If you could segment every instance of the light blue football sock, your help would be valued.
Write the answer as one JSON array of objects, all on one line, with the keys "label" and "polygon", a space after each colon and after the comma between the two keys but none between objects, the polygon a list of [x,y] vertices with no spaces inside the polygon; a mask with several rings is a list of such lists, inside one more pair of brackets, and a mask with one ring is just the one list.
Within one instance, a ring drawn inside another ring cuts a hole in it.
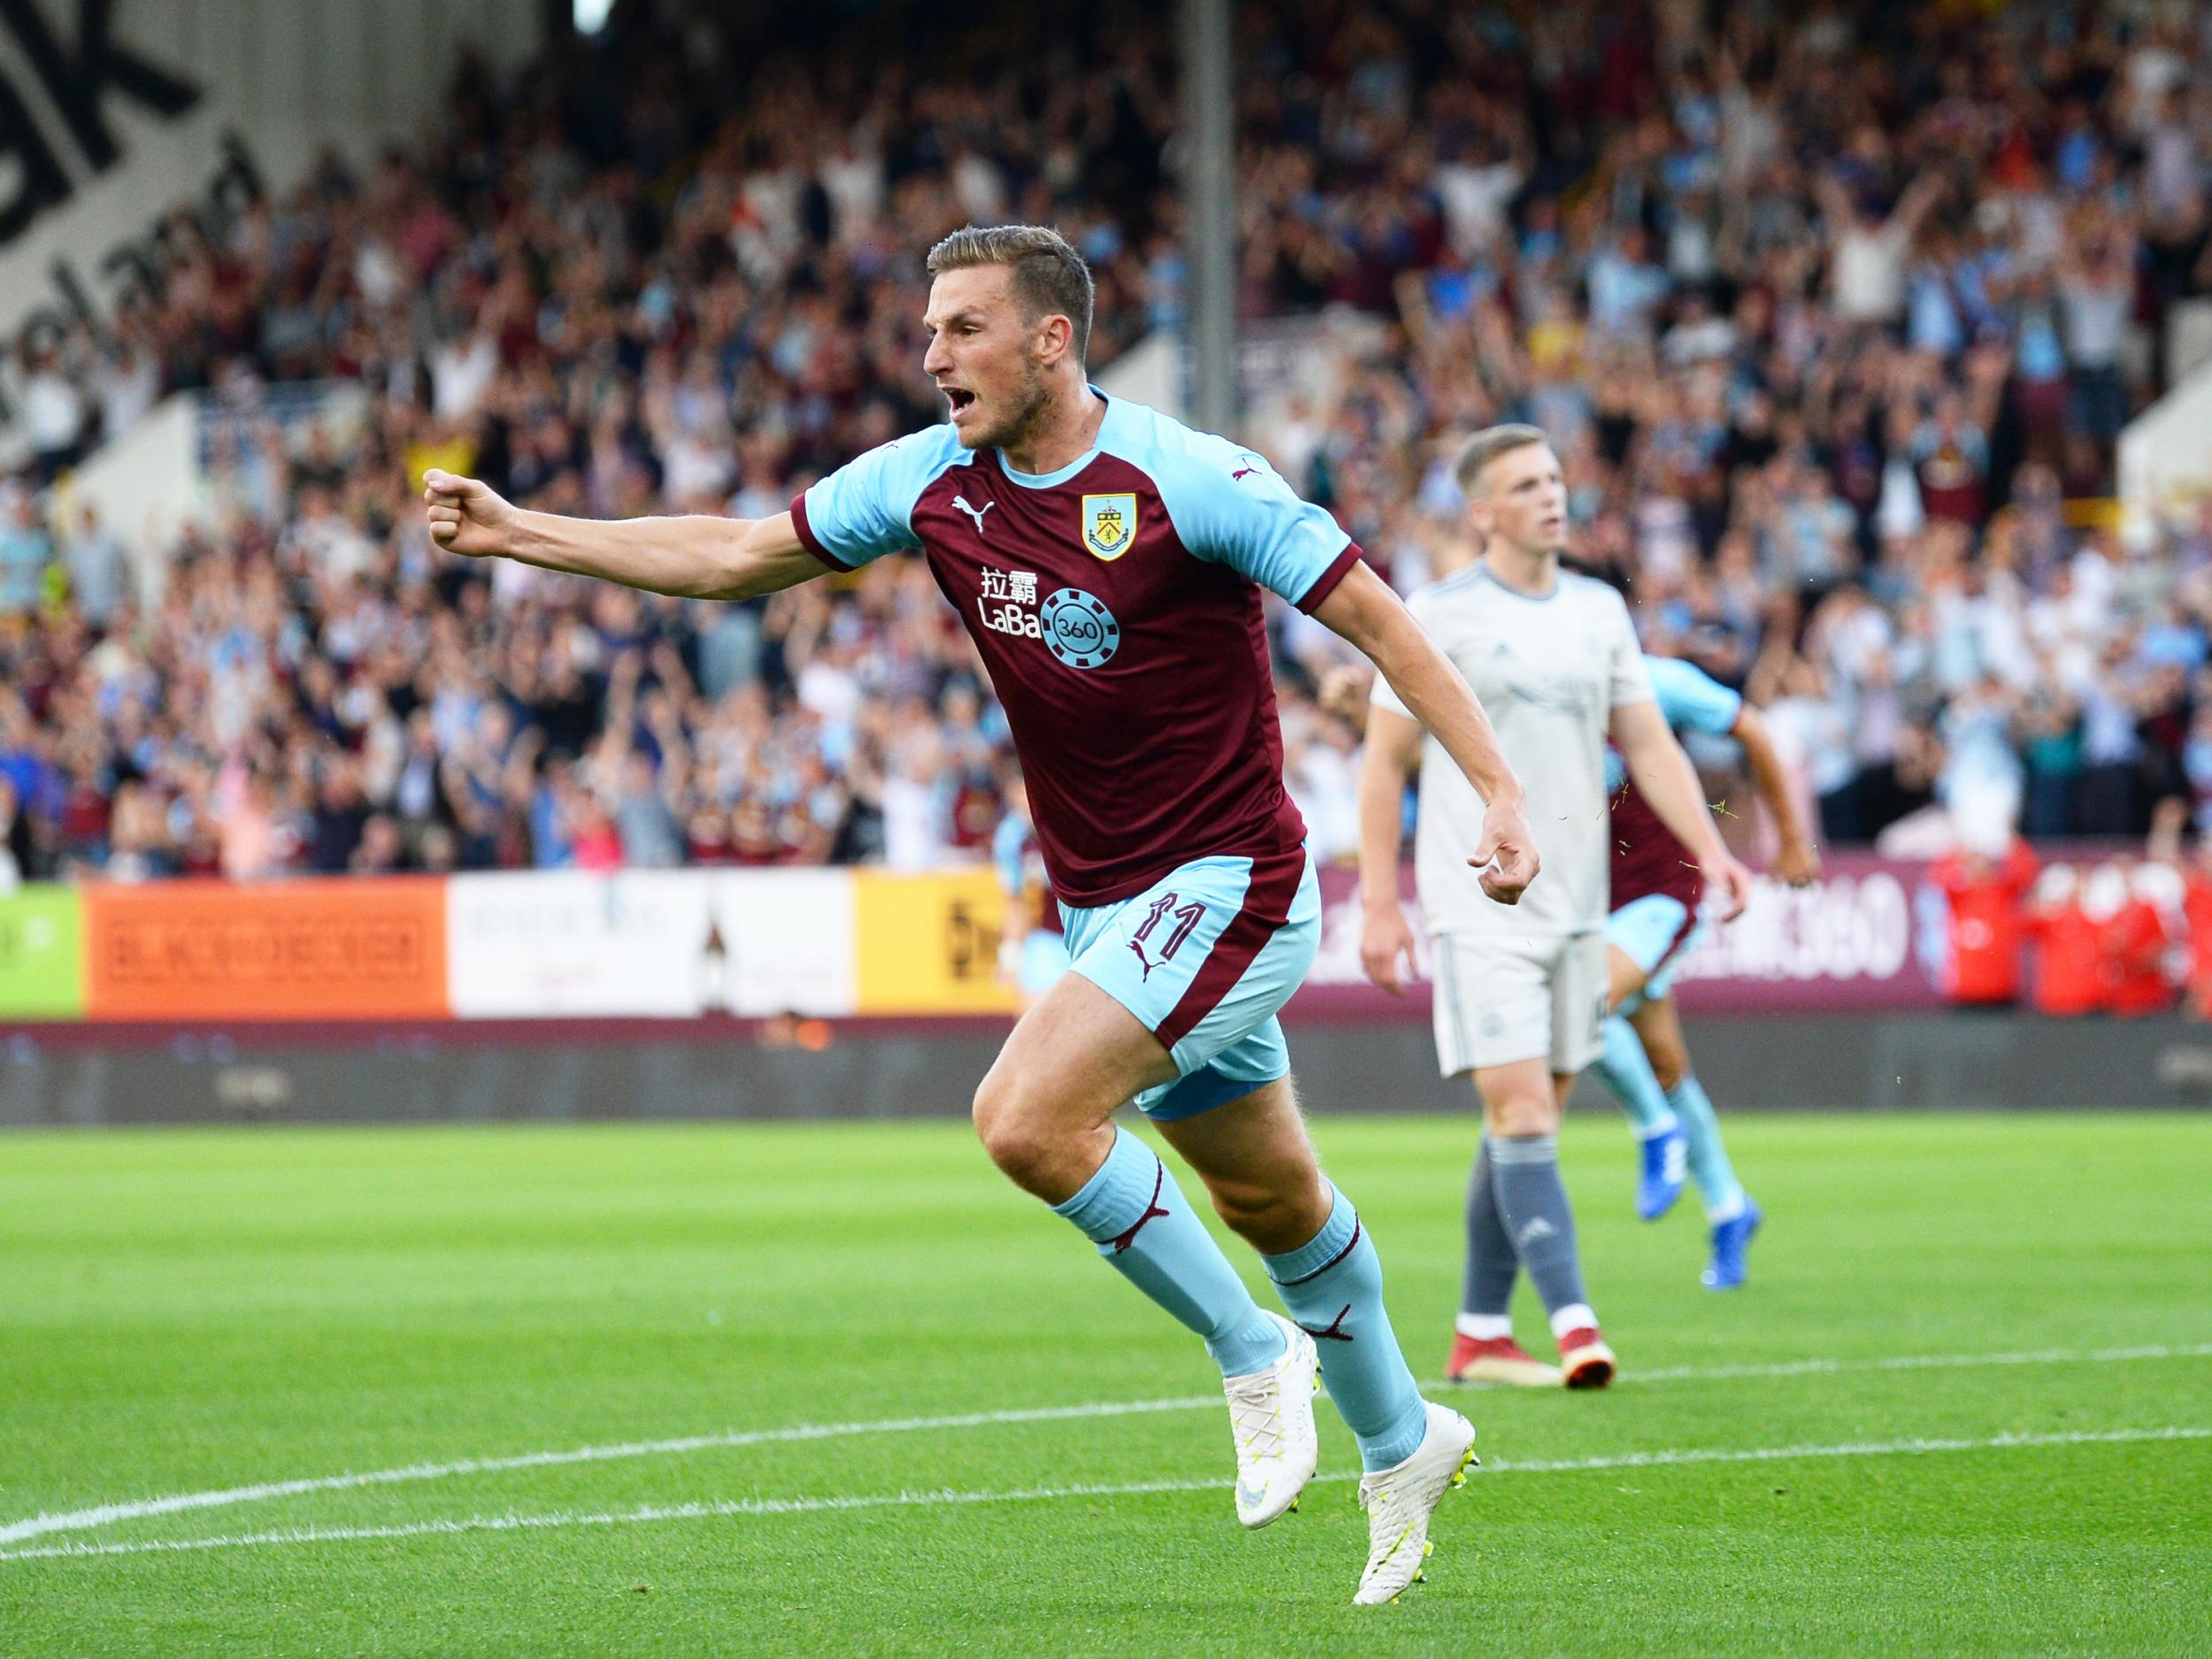
[{"label": "light blue football sock", "polygon": [[1675,1129],[1678,1120],[1655,1076],[1639,1035],[1626,1018],[1615,1013],[1602,1021],[1602,1048],[1594,1069],[1630,1119],[1638,1140],[1648,1140]]},{"label": "light blue football sock", "polygon": [[1687,1141],[1687,1164],[1712,1222],[1732,1219],[1742,1212],[1746,1195],[1726,1154],[1715,1112],[1708,1096],[1694,1075],[1686,1074],[1674,1089],[1667,1093],[1665,1099],[1682,1123]]},{"label": "light blue football sock", "polygon": [[1263,1370],[1284,1353],[1287,1339],[1280,1325],[1263,1312],[1156,1154],[1139,1138],[1117,1127],[1115,1141],[1101,1168],[1075,1195],[1053,1208],[1095,1243],[1100,1255],[1148,1296],[1201,1337],[1225,1378],[1247,1375]]},{"label": "light blue football sock", "polygon": [[1384,1310],[1379,1258],[1351,1202],[1331,1185],[1332,1212],[1317,1235],[1299,1249],[1263,1258],[1291,1316],[1317,1341],[1324,1383],[1344,1421],[1355,1432],[1365,1470],[1371,1472],[1401,1463],[1418,1448],[1426,1432],[1426,1408]]}]

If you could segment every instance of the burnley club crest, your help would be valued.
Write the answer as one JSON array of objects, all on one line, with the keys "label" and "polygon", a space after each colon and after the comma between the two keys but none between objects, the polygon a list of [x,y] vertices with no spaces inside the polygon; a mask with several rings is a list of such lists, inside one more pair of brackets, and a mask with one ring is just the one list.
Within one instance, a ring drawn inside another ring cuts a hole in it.
[{"label": "burnley club crest", "polygon": [[1086,548],[1098,558],[1110,562],[1124,555],[1133,540],[1137,526],[1137,498],[1133,493],[1085,495],[1082,498],[1081,535]]}]

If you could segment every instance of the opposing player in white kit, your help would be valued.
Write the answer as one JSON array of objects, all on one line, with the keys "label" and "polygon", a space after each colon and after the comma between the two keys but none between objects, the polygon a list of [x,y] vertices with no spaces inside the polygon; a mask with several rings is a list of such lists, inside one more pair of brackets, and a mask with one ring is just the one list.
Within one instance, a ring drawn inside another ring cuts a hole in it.
[{"label": "opposing player in white kit", "polygon": [[[1584,1290],[1571,1211],[1557,1169],[1556,1127],[1575,1075],[1596,1058],[1608,999],[1609,810],[1605,756],[1609,735],[1642,795],[1693,855],[1730,918],[1742,910],[1751,878],[1722,845],[1691,763],[1660,714],[1624,603],[1608,585],[1560,568],[1566,499],[1559,461],[1539,427],[1515,425],[1488,428],[1470,441],[1456,470],[1484,554],[1471,568],[1413,595],[1409,607],[1476,691],[1526,793],[1527,812],[1546,876],[1512,909],[1489,900],[1463,861],[1480,836],[1485,804],[1384,680],[1375,681],[1361,782],[1362,962],[1371,979],[1394,992],[1414,943],[1397,896],[1404,780],[1419,765],[1417,879],[1432,946],[1435,1041],[1446,1077],[1472,1071],[1486,1130],[1469,1194],[1466,1286],[1447,1378],[1590,1388],[1609,1383],[1616,1366]],[[1516,1276],[1525,1267],[1546,1305],[1561,1356],[1558,1369],[1536,1362],[1512,1340],[1509,1306]]]}]

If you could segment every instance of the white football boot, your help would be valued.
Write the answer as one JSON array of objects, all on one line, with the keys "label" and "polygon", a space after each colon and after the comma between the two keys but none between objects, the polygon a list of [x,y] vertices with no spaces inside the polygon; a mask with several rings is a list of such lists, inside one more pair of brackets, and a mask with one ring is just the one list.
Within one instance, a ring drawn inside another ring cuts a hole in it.
[{"label": "white football boot", "polygon": [[1360,1606],[1388,1603],[1424,1576],[1423,1563],[1433,1548],[1426,1537],[1430,1520],[1447,1491],[1464,1484],[1466,1468],[1477,1462],[1474,1452],[1475,1430],[1465,1417],[1444,1406],[1426,1402],[1427,1429],[1420,1446],[1400,1464],[1363,1477],[1357,1500],[1369,1517],[1371,1550],[1354,1601]]},{"label": "white football boot", "polygon": [[1248,1529],[1262,1528],[1297,1506],[1300,1494],[1313,1474],[1318,1459],[1312,1398],[1318,1386],[1318,1361],[1315,1342],[1306,1332],[1281,1316],[1268,1313],[1286,1333],[1286,1351],[1264,1371],[1225,1380],[1238,1465],[1235,1497],[1238,1519]]}]

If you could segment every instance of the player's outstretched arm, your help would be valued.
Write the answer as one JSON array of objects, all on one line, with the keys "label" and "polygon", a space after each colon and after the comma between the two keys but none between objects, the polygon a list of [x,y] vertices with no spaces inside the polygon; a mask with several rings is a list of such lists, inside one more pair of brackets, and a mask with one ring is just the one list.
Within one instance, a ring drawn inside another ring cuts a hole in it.
[{"label": "player's outstretched arm", "polygon": [[1821,866],[1820,855],[1800,803],[1788,786],[1787,775],[1763,717],[1747,703],[1741,707],[1730,733],[1742,745],[1755,787],[1776,821],[1779,843],[1773,874],[1790,886],[1802,887],[1817,879]]},{"label": "player's outstretched arm", "polygon": [[1437,739],[1486,803],[1483,836],[1468,862],[1482,871],[1481,885],[1493,900],[1514,903],[1538,873],[1539,859],[1525,816],[1525,791],[1496,743],[1495,734],[1471,689],[1386,584],[1364,565],[1356,565],[1312,614],[1369,657],[1403,703]]},{"label": "player's outstretched arm", "polygon": [[1402,994],[1403,972],[1412,965],[1413,941],[1399,897],[1398,872],[1402,846],[1402,804],[1406,782],[1417,763],[1422,734],[1418,724],[1386,708],[1366,710],[1365,734],[1358,786],[1359,866],[1363,910],[1362,964],[1370,979],[1394,995]]},{"label": "player's outstretched arm", "polygon": [[1694,854],[1704,876],[1720,889],[1724,899],[1724,920],[1733,920],[1747,907],[1751,889],[1751,874],[1723,843],[1694,766],[1654,700],[1615,705],[1609,729],[1635,786],[1668,829]]},{"label": "player's outstretched arm", "polygon": [[805,550],[788,512],[754,521],[690,515],[608,521],[578,518],[516,508],[481,481],[433,469],[426,473],[424,495],[432,540],[446,550],[472,557],[503,557],[551,570],[580,574],[665,595],[709,599],[741,599],[784,588],[826,572],[828,567]]}]

